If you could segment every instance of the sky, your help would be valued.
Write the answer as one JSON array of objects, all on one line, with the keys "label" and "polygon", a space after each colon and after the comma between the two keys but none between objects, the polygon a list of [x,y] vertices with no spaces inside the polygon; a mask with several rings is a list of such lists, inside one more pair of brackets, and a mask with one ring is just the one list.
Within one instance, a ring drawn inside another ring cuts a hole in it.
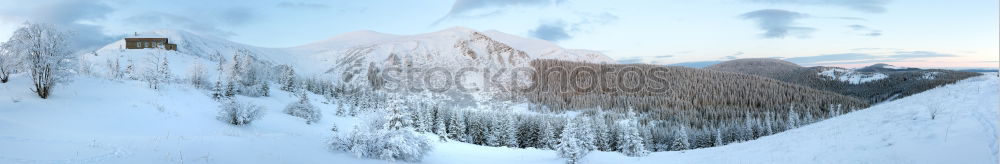
[{"label": "sky", "polygon": [[366,30],[403,35],[426,33],[459,26],[480,30],[495,30],[519,36],[548,40],[565,48],[597,50],[624,63],[637,62],[663,64],[722,61],[743,58],[777,58],[808,66],[823,65],[853,67],[882,63],[911,67],[997,67],[1000,54],[1000,6],[996,0],[666,0],[429,0],[425,1],[385,0],[346,1],[336,0],[247,0],[241,1],[197,0],[0,0],[0,41],[4,41],[25,21],[49,23],[75,32],[74,48],[90,48],[105,45],[127,34],[158,29],[176,29],[220,37],[242,43],[263,47],[290,47],[318,41],[348,32]]}]

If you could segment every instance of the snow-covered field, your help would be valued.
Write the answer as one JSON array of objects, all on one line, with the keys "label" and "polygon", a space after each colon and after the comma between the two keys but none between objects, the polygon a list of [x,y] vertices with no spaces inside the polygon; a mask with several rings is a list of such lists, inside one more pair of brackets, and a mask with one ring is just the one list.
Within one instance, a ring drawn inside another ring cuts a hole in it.
[{"label": "snow-covered field", "polygon": [[[270,98],[245,98],[267,108],[264,117],[248,126],[235,127],[215,119],[218,103],[210,99],[206,91],[179,84],[172,84],[158,91],[147,88],[144,83],[136,81],[114,81],[101,78],[79,77],[72,82],[58,87],[50,99],[40,99],[28,90],[31,81],[18,74],[10,83],[0,84],[0,163],[386,163],[386,161],[356,158],[346,153],[330,151],[326,146],[326,139],[334,134],[330,129],[335,124],[343,134],[356,122],[355,118],[334,116],[335,104],[322,104],[320,96],[312,95],[313,102],[323,110],[324,119],[316,124],[307,125],[303,119],[280,113],[284,106],[298,99],[289,93],[274,89]],[[875,106],[760,139],[718,147],[672,152],[657,152],[641,158],[627,157],[615,152],[594,152],[585,158],[586,163],[997,163],[997,152],[998,78],[994,75],[985,75]],[[487,147],[455,142],[439,142],[423,163],[564,163],[554,151],[546,150]],[[931,113],[937,113],[933,120]]]}]

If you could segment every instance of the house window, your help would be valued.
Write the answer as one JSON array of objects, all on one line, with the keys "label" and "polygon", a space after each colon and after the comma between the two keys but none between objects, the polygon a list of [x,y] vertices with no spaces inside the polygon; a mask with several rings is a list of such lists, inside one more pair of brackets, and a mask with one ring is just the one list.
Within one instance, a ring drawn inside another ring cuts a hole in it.
[{"label": "house window", "polygon": [[144,42],[145,45],[144,46],[148,48],[149,46],[150,48],[149,42]]}]

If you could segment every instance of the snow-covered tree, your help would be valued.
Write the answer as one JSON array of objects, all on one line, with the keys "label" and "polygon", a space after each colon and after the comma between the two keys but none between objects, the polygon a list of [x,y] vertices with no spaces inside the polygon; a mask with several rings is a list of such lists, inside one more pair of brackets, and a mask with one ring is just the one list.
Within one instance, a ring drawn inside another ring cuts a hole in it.
[{"label": "snow-covered tree", "polygon": [[501,137],[503,130],[494,128],[494,127],[498,127],[498,119],[496,114],[490,111],[489,114],[486,114],[477,119],[478,124],[477,128],[477,133],[483,137],[484,141],[483,141],[485,145],[492,146],[496,147],[501,145]]},{"label": "snow-covered tree", "polygon": [[115,58],[114,60],[108,59],[107,64],[108,74],[108,78],[118,80],[124,78],[124,73],[121,69],[120,62],[119,58]]},{"label": "snow-covered tree", "polygon": [[162,81],[166,83],[166,82],[170,82],[172,78],[173,78],[170,70],[169,63],[168,59],[165,57],[163,57],[159,64],[159,67],[157,67],[157,71],[161,80]]},{"label": "snow-covered tree", "polygon": [[715,136],[715,141],[713,146],[720,146],[725,145],[724,140],[723,142],[722,136],[721,129],[716,128],[715,131],[714,138]]},{"label": "snow-covered tree", "polygon": [[341,101],[339,101],[335,103],[337,103],[337,107],[335,115],[340,116],[345,116],[346,113],[345,112],[346,109],[345,102]]},{"label": "snow-covered tree", "polygon": [[299,97],[299,101],[290,104],[285,108],[284,113],[305,119],[307,124],[311,124],[317,122],[322,119],[321,109],[315,107],[310,101],[307,95],[307,91],[302,90],[298,92]]},{"label": "snow-covered tree", "polygon": [[296,90],[296,88],[295,88],[297,84],[295,80],[296,77],[294,69],[289,66],[285,65],[278,66],[282,72],[281,76],[279,78],[278,82],[281,86],[280,89],[285,91],[289,91],[290,92]]},{"label": "snow-covered tree", "polygon": [[232,60],[227,64],[225,64],[225,80],[228,84],[227,93],[234,95],[236,94],[255,97],[258,96],[265,96],[269,95],[268,87],[265,78],[263,69],[267,66],[257,60],[253,52],[245,49],[239,49],[234,52]]},{"label": "snow-covered tree", "polygon": [[16,68],[18,65],[18,60],[14,55],[12,51],[8,50],[8,45],[4,42],[0,42],[0,83],[7,83],[11,74],[15,73]]},{"label": "snow-covered tree", "polygon": [[448,117],[448,125],[447,130],[449,137],[457,140],[465,142],[469,142],[467,135],[466,128],[466,124],[464,116],[463,111],[457,110],[451,112],[452,116]]},{"label": "snow-covered tree", "polygon": [[444,111],[439,108],[441,107],[435,106],[434,109],[434,116],[435,114],[434,121],[434,126],[433,130],[434,134],[435,134],[442,137],[442,138],[446,139],[450,136],[447,132],[447,126],[446,128],[445,118],[446,116]]},{"label": "snow-covered tree", "polygon": [[580,138],[586,131],[583,127],[576,122],[580,122],[575,119],[568,119],[565,127],[563,131],[559,140],[559,144],[556,146],[556,150],[559,156],[563,158],[567,158],[567,163],[580,163],[580,160],[588,154],[591,150],[587,144],[584,138]]},{"label": "snow-covered tree", "polygon": [[621,152],[627,156],[635,157],[639,157],[648,155],[650,153],[645,148],[643,141],[644,140],[641,135],[638,128],[638,121],[633,112],[629,112],[627,120],[625,120],[619,123],[620,128],[619,135],[618,148]]},{"label": "snow-covered tree", "polygon": [[787,124],[787,129],[790,129],[798,127],[799,123],[799,116],[794,109],[794,106],[791,106],[788,113]]},{"label": "snow-covered tree", "polygon": [[137,71],[136,73],[136,67],[132,59],[130,57],[127,61],[127,65],[125,66],[124,75],[127,75],[129,79],[133,80],[137,80],[139,79],[139,75]]},{"label": "snow-covered tree", "polygon": [[70,33],[58,30],[55,26],[48,24],[25,23],[23,26],[17,29],[4,45],[9,52],[18,58],[25,70],[29,72],[33,83],[32,91],[36,93],[39,97],[44,99],[49,96],[54,86],[69,80],[75,67],[73,61],[74,56],[71,53],[68,47],[69,43]]},{"label": "snow-covered tree", "polygon": [[503,146],[512,147],[519,147],[518,138],[518,133],[519,131],[517,122],[519,122],[514,116],[514,114],[506,113],[503,119],[502,118],[501,126],[498,133],[501,133],[501,141]]},{"label": "snow-covered tree", "polygon": [[226,96],[224,88],[224,85],[222,84],[221,77],[220,79],[216,81],[212,88],[212,98],[215,100],[220,100]]},{"label": "snow-covered tree", "polygon": [[207,73],[204,64],[198,61],[195,61],[188,69],[188,79],[190,84],[198,88],[204,88],[208,87]]},{"label": "snow-covered tree", "polygon": [[556,131],[554,126],[547,120],[543,119],[539,123],[541,127],[539,127],[540,130],[538,138],[538,143],[542,144],[538,147],[545,149],[553,149],[555,148],[558,141],[556,137]]},{"label": "snow-covered tree", "polygon": [[690,144],[689,137],[687,131],[687,129],[685,125],[680,125],[678,130],[675,133],[675,135],[673,143],[671,146],[673,150],[685,150],[690,148]]},{"label": "snow-covered tree", "polygon": [[605,118],[599,115],[591,119],[593,127],[594,133],[593,131],[594,137],[594,143],[598,150],[607,151],[611,150],[611,146],[610,142],[611,136],[611,131],[609,127]]},{"label": "snow-covered tree", "polygon": [[[381,159],[391,161],[399,160],[409,162],[419,162],[432,148],[431,141],[414,131],[406,114],[400,107],[402,101],[397,97],[391,99],[382,118],[374,117],[370,117],[368,127],[360,127],[356,126],[349,136],[335,138],[331,144],[331,148],[351,153],[358,157]],[[371,126],[380,122],[382,126]]]},{"label": "snow-covered tree", "polygon": [[144,80],[148,83],[149,87],[153,89],[158,89],[161,84],[168,82],[171,77],[170,69],[169,68],[169,63],[166,57],[160,58],[154,57],[149,59],[149,65],[154,67],[147,69]]}]

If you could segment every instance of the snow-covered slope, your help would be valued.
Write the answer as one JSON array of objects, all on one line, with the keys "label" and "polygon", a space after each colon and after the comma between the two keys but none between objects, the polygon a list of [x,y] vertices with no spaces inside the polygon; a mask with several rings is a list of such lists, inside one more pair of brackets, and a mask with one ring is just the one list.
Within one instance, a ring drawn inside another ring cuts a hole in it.
[{"label": "snow-covered slope", "polygon": [[608,57],[597,51],[581,49],[564,49],[553,43],[544,40],[529,38],[525,38],[493,30],[488,30],[481,33],[516,49],[524,51],[535,59],[556,59],[569,61],[599,63],[607,63],[611,64],[616,62],[615,60]]},{"label": "snow-covered slope", "polygon": [[861,72],[853,70],[838,68],[830,68],[818,73],[818,74],[827,78],[831,80],[836,80],[853,84],[860,84],[879,80],[887,78],[889,76],[884,74],[876,72]]},{"label": "snow-covered slope", "polygon": [[169,38],[170,42],[178,45],[178,52],[165,52],[161,50],[124,50],[124,40],[119,40],[96,51],[99,56],[111,56],[86,59],[96,66],[103,66],[110,59],[122,56],[138,57],[159,56],[147,54],[175,54],[213,61],[231,58],[233,52],[240,49],[248,50],[263,61],[275,64],[284,64],[296,68],[296,72],[304,76],[320,75],[338,78],[339,74],[359,66],[366,68],[371,62],[380,67],[390,66],[435,67],[455,68],[464,67],[474,67],[479,69],[525,67],[531,59],[556,59],[597,63],[615,63],[612,59],[596,51],[576,49],[565,49],[546,41],[524,38],[496,31],[480,32],[469,28],[456,27],[435,32],[412,35],[396,35],[367,31],[349,32],[324,40],[300,46],[285,48],[263,48],[234,42],[219,38],[174,30],[159,30],[139,34],[146,36],[160,36]]},{"label": "snow-covered slope", "polygon": [[[325,139],[334,134],[328,130],[336,125],[343,133],[356,122],[354,118],[334,116],[335,104],[323,104],[316,94],[312,96],[316,105],[323,110],[324,119],[315,124],[308,125],[301,119],[280,112],[284,105],[297,100],[289,93],[274,89],[271,98],[245,98],[266,108],[265,116],[249,126],[235,127],[214,119],[218,103],[210,99],[205,91],[182,85],[172,84],[158,91],[149,89],[139,81],[114,81],[97,78],[82,77],[58,88],[50,99],[39,99],[29,91],[30,81],[22,74],[16,74],[10,83],[0,85],[0,134],[0,163],[329,163],[386,163],[380,160],[359,159],[342,152],[330,152],[324,145]],[[997,152],[998,78],[992,74],[973,78],[904,98],[751,141],[710,148],[673,152],[658,152],[642,158],[626,157],[616,152],[593,152],[584,160],[590,163],[997,163]],[[456,142],[435,142],[436,147],[423,163],[563,163],[552,150],[518,149],[478,146]],[[930,118],[936,110],[935,119]]]},{"label": "snow-covered slope", "polygon": [[[669,152],[655,153],[646,158],[627,160],[615,159],[620,155],[607,153],[598,153],[588,158],[594,163],[616,163],[624,161],[639,163],[657,163],[665,161],[676,161],[680,163],[997,163],[997,125],[1000,100],[998,93],[998,79],[996,74],[989,74],[961,81],[955,84],[940,87],[897,100],[876,105],[866,109],[850,113],[777,134],[760,138],[756,140],[717,147],[677,152]],[[931,119],[933,112],[937,112],[935,118]]]}]

